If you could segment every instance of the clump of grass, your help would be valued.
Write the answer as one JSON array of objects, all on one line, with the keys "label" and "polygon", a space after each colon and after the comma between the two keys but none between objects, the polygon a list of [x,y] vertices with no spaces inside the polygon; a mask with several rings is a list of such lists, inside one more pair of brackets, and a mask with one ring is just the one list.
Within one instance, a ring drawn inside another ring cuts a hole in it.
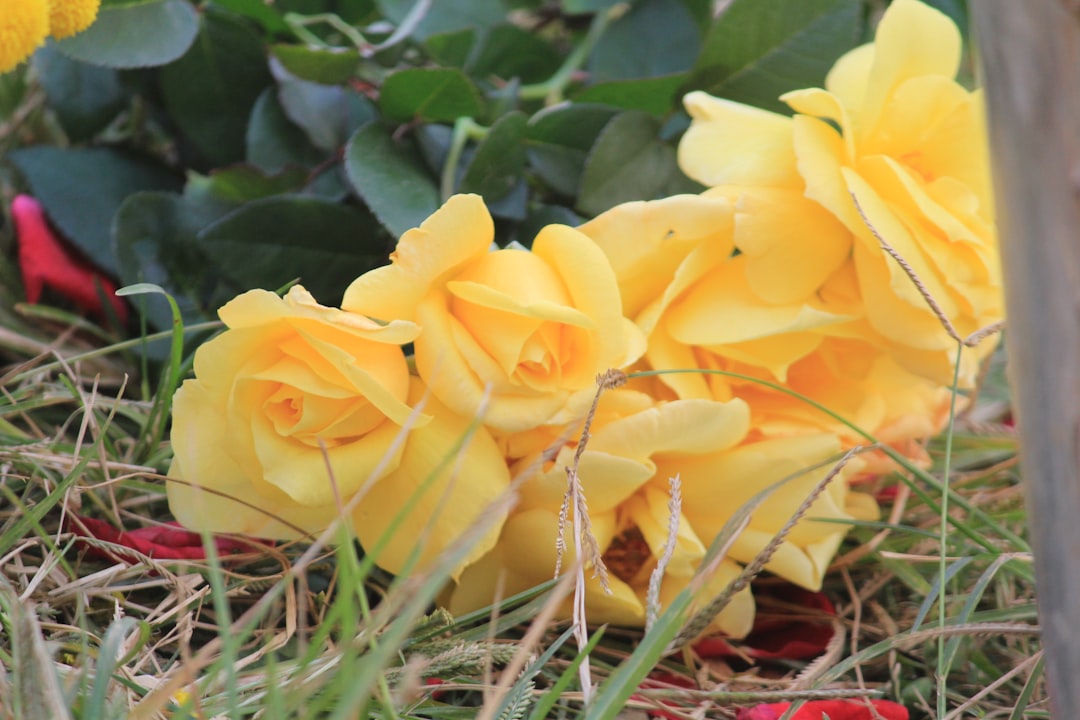
[{"label": "clump of grass", "polygon": [[[1008,404],[998,364],[984,383],[984,399],[974,402],[948,437],[929,444],[935,467],[919,469],[895,452],[897,490],[882,522],[855,522],[851,541],[825,588],[838,605],[836,640],[818,661],[753,663],[697,657],[690,643],[717,607],[694,619],[689,591],[654,613],[647,631],[597,627],[574,643],[575,627],[550,620],[572,588],[571,574],[481,612],[453,619],[433,606],[436,595],[481,528],[474,529],[425,573],[388,577],[338,529],[300,543],[253,547],[251,552],[219,559],[209,542],[206,562],[177,562],[107,552],[110,544],[75,536],[74,515],[95,516],[127,529],[168,520],[163,474],[169,457],[161,419],[186,361],[180,341],[154,383],[136,352],[139,341],[115,342],[60,314],[21,315],[10,309],[0,313],[0,396],[0,717],[53,718],[457,718],[617,718],[635,707],[689,717],[731,717],[738,705],[787,700],[885,695],[905,702],[917,717],[1048,718],[1035,611],[1033,575],[1018,484],[1015,435],[1002,421]],[[708,558],[718,561],[755,508],[752,500],[716,539]],[[641,680],[658,671],[690,679],[695,689]],[[746,583],[768,558],[764,555],[746,569]],[[793,611],[762,601],[761,613]]]}]

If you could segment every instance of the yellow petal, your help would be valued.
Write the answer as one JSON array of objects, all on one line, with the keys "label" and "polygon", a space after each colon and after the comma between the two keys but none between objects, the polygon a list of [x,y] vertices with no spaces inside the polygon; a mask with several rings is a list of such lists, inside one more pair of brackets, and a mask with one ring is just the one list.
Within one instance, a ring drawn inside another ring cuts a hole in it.
[{"label": "yellow petal", "polygon": [[709,400],[688,399],[669,402],[610,423],[594,431],[589,448],[619,456],[644,459],[659,453],[670,454],[694,454],[721,450],[731,447],[743,439],[749,428],[750,410],[743,401],[735,399],[725,403]]},{"label": "yellow petal", "polygon": [[770,304],[793,303],[808,300],[841,265],[850,253],[851,236],[844,226],[818,204],[804,198],[801,192],[785,189],[722,186],[706,192],[729,198],[735,206],[735,244],[747,257],[745,270],[748,282],[754,293]]},{"label": "yellow petal", "polygon": [[868,43],[845,53],[834,65],[826,76],[825,87],[829,94],[833,95],[851,116],[851,120],[858,123],[858,113],[864,104],[866,91],[874,61],[875,47],[874,43]]},{"label": "yellow petal", "polygon": [[636,318],[649,302],[660,296],[671,282],[676,270],[694,248],[703,243],[726,245],[726,255],[732,251],[732,211],[729,203],[722,198],[691,195],[680,195],[648,202],[641,201],[621,204],[605,212],[581,226],[577,229],[592,238],[606,255],[615,272],[626,317]]},{"label": "yellow petal", "polygon": [[805,195],[828,210],[852,232],[860,233],[863,224],[852,202],[840,168],[850,162],[842,139],[835,129],[819,119],[806,116],[796,116],[793,120],[793,136],[799,171],[805,182]]},{"label": "yellow petal", "polygon": [[[379,566],[393,573],[401,572],[415,551],[418,570],[423,570],[485,514],[490,503],[509,487],[509,472],[495,442],[484,428],[470,427],[471,421],[455,414],[432,397],[427,397],[425,409],[433,418],[429,425],[410,431],[399,467],[376,483],[360,501],[352,517],[356,534],[366,551],[373,554]],[[476,542],[453,575],[458,578],[462,569],[493,548],[503,522],[501,516]],[[427,390],[418,379],[410,387],[409,402],[418,403]]]},{"label": "yellow petal", "polygon": [[[836,124],[843,150],[840,160],[843,164],[849,164],[855,161],[857,151],[856,140],[848,108],[844,107],[836,96],[819,88],[811,88],[792,91],[781,96],[781,100],[787,103],[796,112],[808,118],[827,120]],[[794,144],[796,156],[800,157],[800,142],[796,139]],[[810,181],[800,167],[800,171],[804,179]]]},{"label": "yellow petal", "polygon": [[684,104],[692,119],[691,125],[684,135],[678,147],[678,161],[681,168],[688,176],[708,186],[736,184],[799,188],[801,184],[796,170],[791,135],[791,119],[784,116],[738,103],[710,96],[697,90],[684,96]]},{"label": "yellow petal", "polygon": [[[590,510],[601,513],[611,511],[631,496],[654,475],[655,466],[646,460],[636,459],[590,449],[586,449],[579,462],[579,476]],[[538,507],[556,511],[560,508],[569,485],[565,469],[571,466],[575,447],[567,447],[560,450],[558,457],[551,467],[538,472],[535,476],[525,481],[521,491],[521,507],[526,509]],[[531,457],[515,466],[515,472],[521,472],[533,461]]]},{"label": "yellow petal", "polygon": [[876,133],[889,97],[908,79],[924,75],[940,75],[951,79],[955,77],[960,61],[962,42],[958,28],[948,17],[939,11],[917,0],[897,0],[888,7],[878,26],[875,37],[874,65],[868,80],[860,130],[861,137],[868,137]]},{"label": "yellow petal", "polygon": [[342,303],[342,309],[386,320],[399,319],[412,319],[420,299],[434,288],[439,288],[456,270],[472,260],[487,253],[494,238],[493,221],[482,199],[476,195],[454,195],[418,228],[405,232],[391,256],[391,265],[372,270],[358,278],[346,290]]},{"label": "yellow petal", "polygon": [[[721,633],[733,638],[743,638],[749,633],[753,626],[755,614],[755,601],[749,586],[735,594],[727,605],[702,634]],[[723,559],[702,586],[691,606],[692,612],[702,609],[725,589],[740,573],[741,567],[731,560]],[[663,581],[660,594],[661,610],[670,604],[689,582],[689,578],[673,575],[666,575]]]},{"label": "yellow petal", "polygon": [[[674,339],[689,345],[725,345],[768,337],[782,333],[809,330],[849,319],[845,316],[833,314],[816,302],[775,305],[766,303],[753,292],[746,274],[747,256],[739,256],[726,263],[696,285],[669,310],[667,321],[669,329]],[[789,278],[800,271],[798,267],[790,267],[785,275]]]},{"label": "yellow petal", "polygon": [[[662,322],[651,335],[646,358],[651,367],[658,370],[695,369],[700,366],[692,348],[675,340],[671,335],[666,322]],[[713,397],[706,379],[701,373],[684,372],[660,374],[659,378],[663,384],[672,389],[680,399],[696,398],[701,399],[709,399]]]}]

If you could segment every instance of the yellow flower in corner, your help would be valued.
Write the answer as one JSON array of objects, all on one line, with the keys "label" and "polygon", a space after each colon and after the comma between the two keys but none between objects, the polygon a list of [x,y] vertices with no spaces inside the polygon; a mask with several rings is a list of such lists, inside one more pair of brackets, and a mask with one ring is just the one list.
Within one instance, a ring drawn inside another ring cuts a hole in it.
[{"label": "yellow flower in corner", "polygon": [[0,16],[0,73],[10,71],[35,51],[44,41],[49,31],[49,17],[50,9],[48,0],[6,0]]},{"label": "yellow flower in corner", "polygon": [[[1001,320],[1003,310],[981,93],[968,91],[955,81],[961,50],[960,32],[946,16],[916,0],[897,0],[888,7],[877,29],[875,42],[853,50],[839,60],[826,78],[826,87],[793,91],[781,97],[796,113],[793,119],[693,92],[684,100],[693,121],[679,148],[679,160],[685,172],[728,196],[742,197],[744,192],[794,190],[831,215],[850,240],[834,233],[790,237],[774,252],[801,258],[824,237],[840,254],[827,253],[852,266],[867,323],[882,339],[892,357],[904,367],[946,385],[951,382],[955,345],[901,266],[885,252],[867,223],[910,264],[962,336]],[[960,374],[963,385],[973,383],[978,361],[992,350],[994,342],[985,342],[975,351],[968,351]],[[781,287],[805,283],[804,265],[792,262],[785,273],[775,275],[773,282]],[[831,263],[820,261],[810,268],[812,281],[823,282]]]},{"label": "yellow flower in corner", "polygon": [[81,32],[89,27],[97,18],[101,0],[50,0],[49,25],[51,36],[56,39],[63,39]]},{"label": "yellow flower in corner", "polygon": [[606,257],[585,234],[564,225],[549,225],[539,232],[530,251],[511,248],[491,251],[495,226],[481,198],[475,195],[456,195],[419,227],[406,233],[398,243],[390,265],[370,271],[353,282],[344,295],[342,308],[377,318],[414,320],[424,329],[414,344],[417,371],[437,398],[455,412],[472,417],[485,408],[483,423],[495,429],[510,432],[581,417],[592,398],[597,373],[625,366],[641,355],[645,344],[638,329],[624,317],[615,276]]}]

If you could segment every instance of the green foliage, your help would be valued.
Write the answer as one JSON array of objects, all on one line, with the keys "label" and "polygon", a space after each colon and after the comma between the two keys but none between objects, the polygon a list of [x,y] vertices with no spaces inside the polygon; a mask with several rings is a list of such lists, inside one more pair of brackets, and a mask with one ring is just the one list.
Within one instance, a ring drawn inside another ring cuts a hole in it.
[{"label": "green foliage", "polygon": [[[411,0],[288,0],[269,4],[252,0],[110,0],[91,30],[40,50],[29,69],[2,78],[15,108],[25,76],[45,90],[44,111],[29,118],[41,130],[8,148],[15,189],[32,191],[57,227],[93,261],[125,282],[152,281],[171,291],[188,320],[211,317],[221,300],[248,287],[268,287],[297,278],[328,300],[339,294],[349,275],[384,260],[396,237],[420,223],[452,192],[479,192],[499,219],[497,241],[530,243],[540,218],[577,222],[621,202],[698,189],[676,169],[674,148],[685,122],[681,94],[695,87],[780,110],[777,95],[795,87],[821,85],[828,65],[862,36],[862,6],[858,0],[738,0],[716,18],[702,0],[566,0],[558,5],[512,0],[418,3]],[[166,329],[169,320],[159,308],[135,299],[151,328]]]}]

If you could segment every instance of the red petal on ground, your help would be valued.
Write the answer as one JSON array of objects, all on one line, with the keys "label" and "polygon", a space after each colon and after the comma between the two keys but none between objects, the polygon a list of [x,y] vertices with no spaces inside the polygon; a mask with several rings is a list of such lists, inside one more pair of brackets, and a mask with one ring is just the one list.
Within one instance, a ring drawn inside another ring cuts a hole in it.
[{"label": "red petal on ground", "polygon": [[105,317],[100,294],[104,294],[109,300],[118,319],[123,323],[127,322],[128,310],[121,298],[115,296],[116,284],[80,258],[57,237],[47,223],[42,206],[32,196],[18,195],[12,203],[12,212],[19,246],[18,258],[28,301],[33,304],[39,302],[44,288],[50,288],[71,302],[83,312]]},{"label": "red petal on ground", "polygon": [[[134,550],[143,555],[162,560],[206,560],[206,555],[200,534],[185,530],[177,523],[171,522],[158,526],[149,526],[130,531],[118,530],[107,522],[93,518],[78,516],[77,521],[68,522],[69,529],[77,535],[93,538]],[[219,555],[228,555],[252,551],[252,543],[228,538],[214,537]],[[125,556],[122,549],[111,552],[99,547],[84,544],[87,548],[87,554],[98,558],[111,559],[115,556]]]},{"label": "red petal on ground", "polygon": [[[873,712],[864,700],[823,700],[804,703],[794,714],[790,720],[822,720],[827,717],[831,720],[878,720],[874,711],[885,720],[909,720],[909,714],[906,708],[890,701],[880,700],[869,701],[874,710]],[[736,720],[778,720],[787,710],[792,703],[783,703],[764,704],[740,710]]]},{"label": "red petal on ground", "polygon": [[703,658],[716,657],[747,656],[758,660],[777,659],[805,659],[818,656],[824,651],[833,636],[833,627],[828,618],[836,614],[833,605],[823,593],[809,591],[793,586],[786,586],[775,594],[776,599],[781,600],[787,605],[795,605],[805,608],[811,613],[820,615],[820,619],[786,618],[775,612],[761,611],[751,632],[739,645],[739,652],[723,637],[706,637],[694,644],[694,651]]}]

